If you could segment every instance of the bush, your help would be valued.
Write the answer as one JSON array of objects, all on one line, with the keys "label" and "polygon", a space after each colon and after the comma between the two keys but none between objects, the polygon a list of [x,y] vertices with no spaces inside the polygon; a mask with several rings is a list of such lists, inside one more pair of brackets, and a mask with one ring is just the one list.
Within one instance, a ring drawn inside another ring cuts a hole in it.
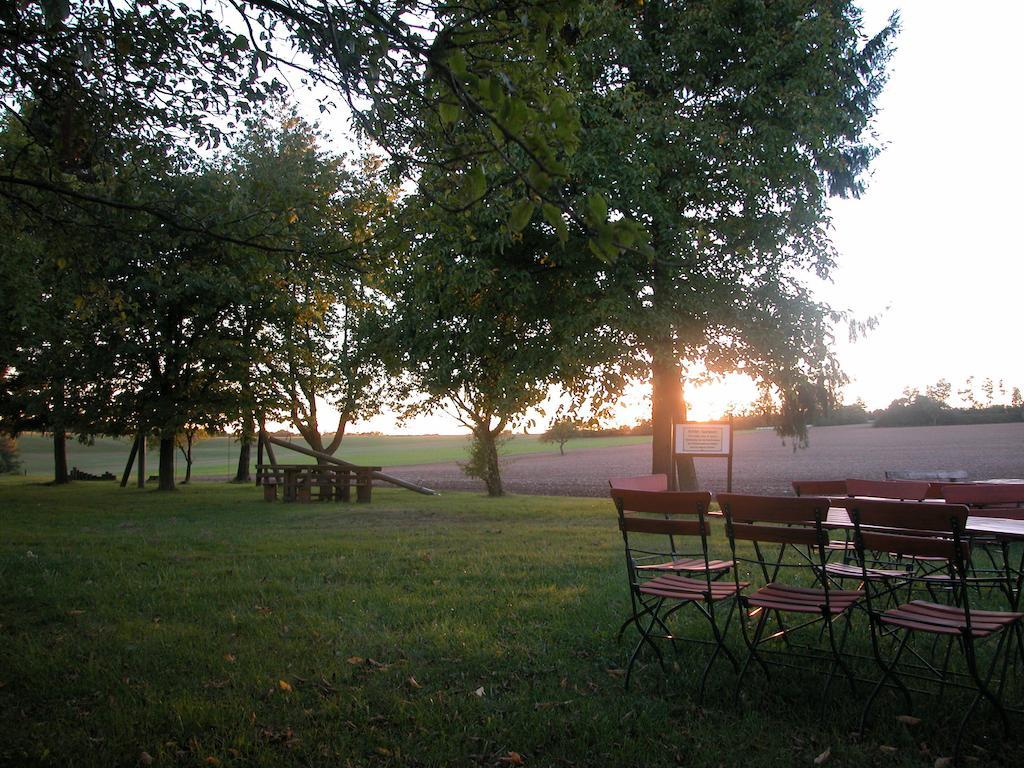
[{"label": "bush", "polygon": [[21,463],[18,454],[17,442],[13,439],[5,436],[0,436],[0,474],[16,472],[20,467]]}]

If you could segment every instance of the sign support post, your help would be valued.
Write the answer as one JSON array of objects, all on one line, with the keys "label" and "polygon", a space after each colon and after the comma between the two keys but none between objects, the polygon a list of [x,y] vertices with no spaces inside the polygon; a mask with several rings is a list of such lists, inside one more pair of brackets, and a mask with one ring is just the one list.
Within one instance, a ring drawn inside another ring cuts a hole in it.
[{"label": "sign support post", "polygon": [[733,421],[731,413],[727,421],[711,422],[688,422],[674,424],[674,465],[680,457],[693,458],[725,458],[727,462],[727,492],[732,492],[733,458]]}]

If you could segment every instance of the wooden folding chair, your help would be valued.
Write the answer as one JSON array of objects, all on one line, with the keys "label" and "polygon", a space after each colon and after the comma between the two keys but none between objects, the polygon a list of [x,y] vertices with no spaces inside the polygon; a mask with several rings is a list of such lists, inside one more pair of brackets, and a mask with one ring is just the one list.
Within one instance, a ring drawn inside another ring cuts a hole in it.
[{"label": "wooden folding chair", "polygon": [[[761,647],[777,638],[786,642],[786,655],[796,658],[829,662],[824,694],[827,699],[835,672],[841,669],[853,689],[855,677],[841,654],[849,629],[849,613],[864,594],[863,590],[834,589],[826,578],[818,578],[826,566],[828,540],[824,526],[829,508],[829,499],[824,497],[782,497],[718,494],[717,499],[726,519],[726,527],[733,558],[737,563],[751,563],[760,570],[764,584],[753,593],[741,595],[741,626],[748,653],[737,682],[737,697],[747,669],[754,660],[770,679],[767,663],[769,651]],[[793,635],[801,628],[820,624],[828,640],[828,647],[795,645]],[[789,613],[811,618],[789,627],[783,617]],[[745,557],[737,547],[737,542],[749,542],[753,549],[754,557]],[[807,671],[807,665],[771,659],[773,663]],[[775,617],[778,629],[769,635],[765,635],[770,615]],[[838,638],[834,625],[842,618],[843,630]],[[748,629],[747,622],[757,616],[752,634]]]},{"label": "wooden folding chair", "polygon": [[[850,510],[857,550],[865,560],[871,552],[897,552],[909,556],[947,559],[959,587],[950,593],[954,600],[952,604],[914,600],[894,607],[880,608],[872,583],[868,582],[865,603],[870,619],[872,650],[882,674],[865,703],[861,719],[861,732],[866,726],[870,710],[882,688],[889,684],[901,691],[909,708],[913,701],[904,679],[931,681],[938,684],[940,694],[947,686],[972,689],[976,693],[961,721],[954,750],[954,761],[958,757],[965,728],[983,698],[994,706],[1000,716],[1004,730],[1009,730],[1009,719],[1002,698],[1011,656],[1015,654],[1020,662],[1024,662],[1024,638],[1020,629],[1024,613],[975,609],[971,604],[968,586],[969,546],[965,530],[969,509],[964,505],[928,504],[870,500],[859,500]],[[930,651],[912,646],[909,641],[918,635],[947,640],[941,662],[936,664],[934,648]],[[986,670],[979,660],[978,645],[990,638],[996,639],[996,647]],[[950,665],[953,644],[959,647],[967,667],[967,675],[956,673]],[[895,651],[888,659],[881,650],[883,640],[891,638],[895,632],[899,639]],[[907,651],[915,658],[911,664],[901,664]],[[1000,679],[993,679],[1002,658]]]},{"label": "wooden folding chair", "polygon": [[[1024,520],[1024,484],[999,484],[964,483],[944,486],[943,495],[948,503],[968,505],[971,516],[1020,520]],[[992,535],[986,536],[971,535],[970,542],[976,549],[980,549],[989,560],[990,568],[982,569],[975,562],[971,563],[973,577],[983,574],[1003,574],[1008,595],[1010,607],[1015,609],[1019,602],[1024,574],[1024,550],[1020,554],[1020,564],[1015,567],[1011,564],[1010,542],[1005,538]]]},{"label": "wooden folding chair", "polygon": [[[844,501],[847,496],[847,480],[799,480],[790,482],[797,497],[808,496],[829,497],[833,506],[844,505]],[[827,547],[830,551],[843,553],[843,563],[849,563],[849,556],[853,550],[852,542],[848,536],[843,539],[831,539]]]},{"label": "wooden folding chair", "polygon": [[[714,644],[714,649],[700,677],[700,694],[702,699],[707,677],[717,657],[722,653],[738,670],[738,662],[725,644],[725,636],[732,614],[733,601],[722,628],[717,625],[716,608],[724,601],[731,601],[746,586],[745,582],[717,581],[733,567],[733,561],[710,559],[708,547],[709,524],[706,518],[712,495],[706,492],[691,493],[619,489],[610,491],[618,513],[625,550],[632,614],[619,630],[619,637],[629,624],[635,625],[641,636],[629,659],[625,681],[628,689],[634,664],[645,644],[652,648],[664,667],[664,659],[654,640],[663,639],[670,641],[687,640]],[[708,621],[713,640],[683,636],[669,629],[668,620],[674,613],[691,604]]]}]

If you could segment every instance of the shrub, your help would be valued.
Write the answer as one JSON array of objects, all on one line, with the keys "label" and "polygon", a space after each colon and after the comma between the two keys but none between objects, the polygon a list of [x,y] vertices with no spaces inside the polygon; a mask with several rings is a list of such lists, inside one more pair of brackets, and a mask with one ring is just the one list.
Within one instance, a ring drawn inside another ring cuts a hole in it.
[{"label": "shrub", "polygon": [[12,473],[18,470],[21,464],[18,454],[17,442],[12,438],[5,436],[0,436],[0,474],[8,473]]}]

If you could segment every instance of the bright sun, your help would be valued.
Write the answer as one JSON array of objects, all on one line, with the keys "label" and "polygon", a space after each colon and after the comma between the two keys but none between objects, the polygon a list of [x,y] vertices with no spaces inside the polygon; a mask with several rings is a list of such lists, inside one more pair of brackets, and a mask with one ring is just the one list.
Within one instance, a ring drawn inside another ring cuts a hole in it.
[{"label": "bright sun", "polygon": [[[758,389],[749,377],[739,374],[731,374],[719,380],[705,384],[688,386],[685,395],[688,406],[688,421],[708,421],[722,418],[730,409],[738,411],[746,408],[758,398]],[[612,421],[624,425],[631,425],[641,420],[650,418],[650,383],[637,383],[628,388],[620,400]]]}]

